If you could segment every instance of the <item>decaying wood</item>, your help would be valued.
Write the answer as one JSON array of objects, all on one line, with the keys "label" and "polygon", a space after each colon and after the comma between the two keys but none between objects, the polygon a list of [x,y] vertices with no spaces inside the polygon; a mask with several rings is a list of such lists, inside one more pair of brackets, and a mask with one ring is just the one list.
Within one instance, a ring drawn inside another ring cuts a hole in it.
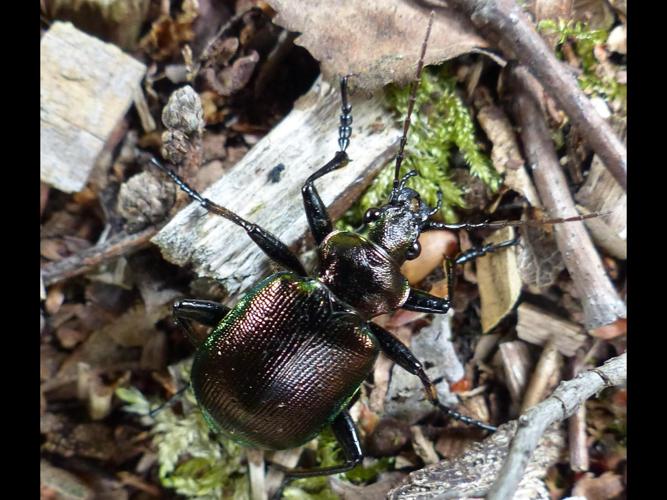
[{"label": "decaying wood", "polygon": [[489,492],[488,500],[501,500],[512,498],[522,478],[532,454],[546,430],[552,425],[572,415],[581,404],[604,388],[616,386],[625,384],[627,376],[626,353],[619,356],[607,361],[603,366],[581,373],[574,379],[561,383],[551,396],[544,401],[527,412],[518,419],[519,427],[513,440],[509,454],[501,469],[497,480]]},{"label": "decaying wood", "polygon": [[[575,200],[587,210],[591,212],[612,212],[601,217],[587,220],[586,224],[597,244],[604,250],[614,257],[625,260],[627,256],[627,195],[606,169],[604,169],[599,158],[594,156],[588,176],[584,184],[575,195]],[[587,213],[581,209],[582,214]]]},{"label": "decaying wood", "polygon": [[40,144],[41,180],[65,192],[76,192],[84,187],[97,158],[114,129],[132,104],[135,92],[146,70],[143,64],[124,53],[114,45],[105,43],[78,30],[70,23],[56,22],[42,38],[40,54]]},{"label": "decaying wood", "polygon": [[[389,492],[388,498],[392,499],[408,500],[466,498],[483,496],[497,475],[501,465],[508,452],[511,439],[517,429],[517,422],[513,421],[500,427],[498,431],[483,441],[475,443],[461,455],[449,460],[445,460],[412,473],[400,486]],[[544,434],[523,478],[516,496],[507,498],[524,499],[549,498],[548,494],[544,497],[541,492],[546,491],[542,479],[546,474],[546,469],[556,461],[564,444],[563,432],[555,425]]]},{"label": "decaying wood", "polygon": [[572,356],[587,338],[581,326],[575,323],[555,316],[530,303],[523,303],[517,308],[518,320],[516,328],[518,337],[527,342],[538,345],[544,345],[552,339],[555,347],[565,356]]},{"label": "decaying wood", "polygon": [[526,168],[525,162],[520,150],[515,131],[509,119],[503,110],[494,104],[490,93],[487,89],[480,87],[475,94],[475,105],[478,109],[477,119],[481,127],[493,145],[491,152],[491,159],[495,169],[504,176],[504,184],[520,194],[534,207],[540,207],[540,201]]},{"label": "decaying wood", "polygon": [[529,376],[535,363],[531,355],[527,344],[519,339],[514,341],[501,343],[499,347],[499,355],[504,371],[507,386],[513,403],[514,415],[518,415],[518,410],[528,383]]},{"label": "decaying wood", "polygon": [[268,498],[265,486],[265,464],[262,450],[253,448],[245,450],[248,463],[249,479],[250,484],[251,500],[265,500]]},{"label": "decaying wood", "polygon": [[[554,148],[548,128],[533,91],[535,87],[533,78],[525,67],[515,67],[510,72],[510,79],[514,94],[515,111],[521,128],[521,134],[525,152],[532,169],[535,183],[544,206],[552,217],[566,217],[575,215],[577,212]],[[587,328],[591,329],[610,324],[620,318],[626,318],[626,307],[606,274],[599,256],[582,222],[569,222],[554,226],[557,243],[584,310],[584,323]]]},{"label": "decaying wood", "polygon": [[[295,249],[306,233],[307,224],[300,190],[306,178],[330,160],[337,149],[336,141],[340,108],[340,97],[338,89],[319,79],[310,91],[296,103],[292,112],[266,136],[255,145],[251,151],[220,180],[203,194],[207,197],[268,230]],[[269,271],[268,258],[251,241],[241,228],[222,218],[210,215],[196,204],[192,204],[177,215],[152,241],[160,247],[165,258],[179,266],[190,265],[198,275],[217,279],[231,295],[240,293]],[[351,99],[354,116],[353,132],[348,153],[352,161],[348,166],[317,181],[317,188],[332,217],[337,218],[356,198],[379,170],[395,153],[399,136],[390,113],[384,109],[378,97],[370,98],[358,95]],[[273,182],[268,175],[279,164],[286,166],[278,182]]]},{"label": "decaying wood", "polygon": [[511,56],[515,57],[533,74],[548,93],[562,108],[582,133],[585,140],[598,155],[623,189],[627,189],[627,156],[626,149],[608,124],[595,109],[589,100],[581,90],[571,72],[566,69],[536,31],[531,22],[515,0],[451,0],[447,3],[456,7],[470,16],[471,22],[481,30],[482,34],[497,45]]},{"label": "decaying wood", "polygon": [[63,280],[71,278],[85,273],[105,262],[136,251],[149,245],[151,239],[158,231],[157,227],[151,226],[138,233],[132,234],[120,233],[106,241],[62,260],[47,264],[42,269],[42,276],[44,285],[48,286]]},{"label": "decaying wood", "polygon": [[554,336],[545,344],[524,394],[521,409],[522,413],[536,404],[542,401],[550,387],[552,388],[561,380],[560,373],[560,369],[562,365],[562,358],[555,344]]},{"label": "decaying wood", "polygon": [[[578,472],[588,471],[590,463],[588,448],[588,437],[586,421],[586,405],[582,404],[572,416],[568,420],[568,444],[571,470]],[[579,355],[570,359],[568,368],[570,377],[573,378],[577,376],[582,369],[584,362],[584,355]]]},{"label": "decaying wood", "polygon": [[[497,325],[512,309],[515,305],[521,292],[522,283],[518,268],[516,252],[514,248],[510,248],[491,253],[477,260],[477,276],[481,305],[481,320],[483,333],[487,333]],[[513,228],[507,228],[498,230],[484,240],[484,244],[498,243],[513,239]]]}]

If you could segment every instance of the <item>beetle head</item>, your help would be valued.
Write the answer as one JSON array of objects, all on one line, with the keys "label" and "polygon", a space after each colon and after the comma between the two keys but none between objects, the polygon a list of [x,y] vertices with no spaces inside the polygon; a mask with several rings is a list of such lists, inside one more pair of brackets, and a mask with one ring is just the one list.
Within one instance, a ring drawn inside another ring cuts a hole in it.
[{"label": "beetle head", "polygon": [[438,196],[438,202],[435,208],[431,208],[421,200],[419,193],[412,189],[405,186],[408,179],[418,174],[413,170],[405,175],[393,189],[388,203],[378,208],[371,208],[364,214],[364,221],[367,225],[367,235],[368,239],[385,250],[400,264],[407,260],[418,258],[421,250],[418,240],[419,235],[430,217],[440,210],[442,198],[441,192]]}]

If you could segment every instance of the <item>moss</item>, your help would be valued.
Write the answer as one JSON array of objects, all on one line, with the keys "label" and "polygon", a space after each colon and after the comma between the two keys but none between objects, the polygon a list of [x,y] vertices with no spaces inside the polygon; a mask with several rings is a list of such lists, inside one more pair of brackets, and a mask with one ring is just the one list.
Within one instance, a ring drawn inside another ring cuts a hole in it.
[{"label": "moss", "polygon": [[152,417],[147,416],[150,408],[154,408],[141,392],[134,388],[127,389],[119,388],[116,392],[117,396],[129,404],[124,407],[125,411],[142,415],[142,423],[152,426],[151,432],[158,459],[160,480],[163,486],[189,498],[200,499],[214,499],[225,498],[242,500],[249,497],[249,484],[246,467],[243,463],[244,451],[242,447],[232,441],[221,438],[211,439],[211,433],[201,413],[196,406],[191,391],[186,391],[186,397],[191,408],[183,415],[176,414],[171,408],[163,408]]},{"label": "moss", "polygon": [[[433,207],[436,203],[438,190],[443,192],[442,216],[448,223],[458,220],[454,208],[465,206],[463,198],[465,187],[456,185],[449,176],[449,167],[453,154],[458,151],[474,176],[478,177],[493,191],[498,189],[502,180],[493,167],[489,158],[480,148],[473,119],[466,105],[456,92],[456,79],[450,75],[446,65],[438,68],[428,69],[423,72],[416,98],[415,109],[412,116],[405,156],[401,169],[401,176],[413,168],[420,174],[409,181],[410,186],[421,194],[423,200]],[[394,171],[392,162],[378,176],[359,200],[339,223],[338,229],[351,229],[360,225],[363,214],[368,208],[381,206],[387,202],[392,188]],[[407,110],[410,86],[401,87],[390,85],[385,92],[388,106],[395,112],[396,120],[402,124]]]},{"label": "moss", "polygon": [[[306,478],[292,481],[283,493],[283,498],[293,500],[331,500],[340,498],[330,489],[328,477],[324,476]],[[331,430],[327,428],[318,436],[316,455],[319,467],[329,467],[344,463],[344,458],[342,452]],[[359,465],[347,473],[341,474],[340,478],[356,483],[366,483],[374,481],[379,474],[392,468],[393,463],[391,459],[370,460],[366,459],[364,464]]]},{"label": "moss", "polygon": [[560,20],[542,20],[538,25],[538,29],[548,35],[558,35],[556,55],[563,60],[563,45],[567,42],[571,43],[580,62],[582,71],[578,78],[580,88],[589,95],[596,95],[610,101],[619,100],[624,108],[627,98],[627,86],[618,82],[613,76],[606,73],[597,61],[594,52],[596,46],[605,43],[610,33],[605,30],[594,30],[589,28],[587,24],[578,21],[558,19]]},{"label": "moss", "polygon": [[[169,407],[163,408],[153,416],[148,416],[151,410],[158,407],[160,403],[151,403],[137,388],[118,388],[115,394],[126,403],[124,411],[140,415],[143,424],[150,426],[159,466],[159,478],[163,486],[189,498],[203,500],[224,498],[241,500],[249,498],[249,485],[244,449],[241,445],[219,436],[213,436],[189,389],[186,393],[184,404],[187,408],[184,415],[177,414]],[[284,499],[315,500],[334,500],[339,497],[331,490],[327,476],[293,480],[283,492]],[[327,467],[343,463],[342,452],[330,429],[326,428],[318,437],[316,455],[318,466]],[[361,465],[341,476],[353,482],[369,482],[375,480],[378,474],[391,468],[392,462],[388,458],[372,462],[366,467]]]}]

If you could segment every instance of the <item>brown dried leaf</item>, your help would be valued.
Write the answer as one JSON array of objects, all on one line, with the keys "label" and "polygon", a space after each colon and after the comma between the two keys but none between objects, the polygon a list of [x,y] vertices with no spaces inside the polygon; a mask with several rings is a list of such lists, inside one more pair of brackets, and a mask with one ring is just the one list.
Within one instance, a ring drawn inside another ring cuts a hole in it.
[{"label": "brown dried leaf", "polygon": [[295,2],[284,0],[268,0],[267,3],[279,13],[273,22],[292,31],[302,32],[294,43],[304,46],[321,64],[322,72],[329,78],[340,75],[355,74],[354,84],[369,90],[377,89],[390,82],[407,82],[414,74],[426,30],[430,9],[435,11],[434,21],[425,58],[425,64],[436,64],[488,45],[476,32],[468,18],[451,7],[442,4],[423,6],[417,3],[403,0],[379,0],[360,2],[354,0]]},{"label": "brown dried leaf", "polygon": [[42,460],[40,466],[40,498],[44,500],[56,499],[67,500],[90,500],[94,498],[94,492],[86,484],[86,483],[70,472],[60,468],[54,467],[45,460]]}]

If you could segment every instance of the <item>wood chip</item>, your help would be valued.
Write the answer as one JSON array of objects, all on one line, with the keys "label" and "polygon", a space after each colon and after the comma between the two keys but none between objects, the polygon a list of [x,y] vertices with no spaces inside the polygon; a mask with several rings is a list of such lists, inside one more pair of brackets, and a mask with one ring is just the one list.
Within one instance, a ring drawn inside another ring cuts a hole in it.
[{"label": "wood chip", "polygon": [[[515,249],[509,248],[492,253],[476,260],[477,266],[477,276],[481,305],[481,320],[483,333],[488,333],[513,309],[520,295],[522,283],[518,268]],[[513,228],[504,228],[495,232],[489,237],[484,240],[484,244],[497,243],[513,239]]]},{"label": "wood chip", "polygon": [[554,345],[563,356],[573,356],[576,351],[585,341],[586,337],[581,326],[575,323],[557,317],[531,304],[523,303],[518,307],[518,322],[516,328],[518,337],[527,342],[538,345],[545,345],[551,337],[554,337]]},{"label": "wood chip", "polygon": [[78,30],[71,23],[55,22],[41,40],[40,61],[40,144],[41,180],[65,192],[78,192],[84,187],[97,158],[115,128],[129,108],[146,69],[142,63],[125,54],[114,45],[105,43]]},{"label": "wood chip", "polygon": [[518,414],[519,406],[523,398],[524,392],[529,380],[529,377],[535,363],[533,359],[527,344],[520,340],[501,343],[499,349],[499,355],[504,371],[506,382],[513,404],[514,409],[513,413]]}]

